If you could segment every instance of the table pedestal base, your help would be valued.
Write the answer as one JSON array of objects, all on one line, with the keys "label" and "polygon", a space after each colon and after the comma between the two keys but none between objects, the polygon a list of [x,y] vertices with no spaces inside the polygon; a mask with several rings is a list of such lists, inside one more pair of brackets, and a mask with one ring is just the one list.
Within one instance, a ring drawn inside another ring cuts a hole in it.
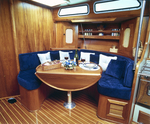
[{"label": "table pedestal base", "polygon": [[64,105],[65,108],[70,109],[74,108],[76,105],[73,101],[72,103],[72,98],[71,91],[68,91],[67,95],[68,97],[68,102],[65,102]]}]

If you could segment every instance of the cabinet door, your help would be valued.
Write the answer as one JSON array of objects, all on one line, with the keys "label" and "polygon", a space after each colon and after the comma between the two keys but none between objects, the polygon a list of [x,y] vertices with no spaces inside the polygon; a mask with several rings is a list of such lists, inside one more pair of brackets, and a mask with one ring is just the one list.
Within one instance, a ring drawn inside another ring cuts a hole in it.
[{"label": "cabinet door", "polygon": [[121,26],[121,32],[119,46],[119,53],[123,54],[131,58],[132,58],[132,50],[134,38],[134,35],[136,23],[137,22],[136,20],[138,19],[133,19],[122,23]]},{"label": "cabinet door", "polygon": [[63,48],[77,48],[78,44],[78,26],[76,25],[69,24],[65,24],[63,30]]}]

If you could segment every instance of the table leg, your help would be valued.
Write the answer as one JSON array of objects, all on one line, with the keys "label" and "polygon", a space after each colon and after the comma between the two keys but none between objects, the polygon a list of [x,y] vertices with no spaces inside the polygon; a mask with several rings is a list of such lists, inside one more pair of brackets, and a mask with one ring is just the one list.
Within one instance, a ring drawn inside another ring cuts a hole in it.
[{"label": "table leg", "polygon": [[67,95],[68,97],[68,102],[65,102],[64,105],[65,108],[70,109],[74,108],[76,105],[73,101],[72,103],[72,96],[71,91],[68,91]]}]

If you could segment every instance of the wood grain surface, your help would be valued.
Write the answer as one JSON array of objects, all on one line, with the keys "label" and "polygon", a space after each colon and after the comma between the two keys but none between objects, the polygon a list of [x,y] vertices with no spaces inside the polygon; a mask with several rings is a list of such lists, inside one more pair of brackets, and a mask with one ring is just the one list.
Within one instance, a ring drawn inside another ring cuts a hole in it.
[{"label": "wood grain surface", "polygon": [[21,105],[20,96],[13,96],[16,98],[17,102],[13,104],[11,104],[7,102],[8,98],[0,99],[0,123],[3,124],[7,123],[10,124],[17,124],[15,123],[24,124],[71,124],[114,124],[100,119],[99,119],[96,114],[97,108],[97,103],[92,99],[81,92],[73,92],[73,100],[76,104],[76,106],[74,109],[70,110],[66,109],[63,105],[63,104],[67,99],[67,93],[65,92],[60,91],[56,93],[55,93],[47,98],[42,105],[40,110],[38,111],[32,112],[32,113],[28,111]]},{"label": "wood grain surface", "polygon": [[52,10],[49,8],[43,7],[18,0],[0,0],[0,47],[1,45],[0,52],[0,65],[1,69],[0,74],[0,97],[3,97],[15,95],[19,94],[19,86],[17,80],[17,76],[19,72],[20,68],[19,67],[19,61],[18,56],[20,53],[37,52],[35,51],[49,50],[51,46],[52,47],[55,47],[54,37],[53,32],[54,26],[52,14]]},{"label": "wood grain surface", "polygon": [[82,90],[89,87],[93,85],[100,79],[102,71],[101,68],[98,70],[94,71],[90,71],[84,70],[81,68],[77,66],[76,69],[71,70],[67,70],[62,67],[57,69],[55,69],[44,71],[43,72],[42,67],[40,64],[36,69],[36,73],[35,73],[38,78],[42,81],[49,86],[59,90],[68,91],[75,91]]}]

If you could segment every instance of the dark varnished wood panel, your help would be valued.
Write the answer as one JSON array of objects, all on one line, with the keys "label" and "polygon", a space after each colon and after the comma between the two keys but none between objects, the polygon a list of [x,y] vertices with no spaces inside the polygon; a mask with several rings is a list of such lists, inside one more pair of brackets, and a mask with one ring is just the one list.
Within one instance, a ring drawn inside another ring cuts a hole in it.
[{"label": "dark varnished wood panel", "polygon": [[0,97],[9,96],[19,94],[19,88],[17,82],[17,74],[16,57],[14,45],[14,42],[12,34],[11,16],[10,15],[10,4],[9,0],[1,0],[0,3],[0,47],[1,45],[0,52],[0,69],[1,67],[0,76]]},{"label": "dark varnished wood panel", "polygon": [[34,52],[37,51],[48,50],[49,48],[54,46],[53,41],[53,21],[51,9],[44,8],[34,5],[16,0],[13,4],[14,13],[15,17],[14,16],[16,28],[17,41],[18,53]]}]

